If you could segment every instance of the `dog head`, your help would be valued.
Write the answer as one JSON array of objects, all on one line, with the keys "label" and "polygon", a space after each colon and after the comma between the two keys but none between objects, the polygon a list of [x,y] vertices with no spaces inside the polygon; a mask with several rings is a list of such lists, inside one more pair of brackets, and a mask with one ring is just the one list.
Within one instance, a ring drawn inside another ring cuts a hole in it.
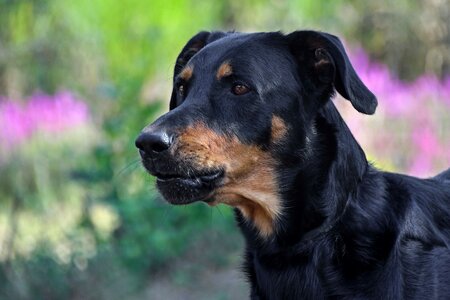
[{"label": "dog head", "polygon": [[282,169],[301,164],[315,154],[310,151],[310,144],[315,131],[314,120],[319,110],[331,97],[335,90],[351,102],[355,109],[366,114],[374,113],[377,103],[376,99],[360,80],[354,70],[340,41],[333,35],[311,31],[298,31],[287,35],[279,33],[244,33],[201,32],[193,37],[182,50],[176,61],[173,90],[170,102],[170,111],[145,128],[136,140],[145,168],[157,178],[157,187],[165,199],[172,204],[187,204],[196,201],[204,201],[211,205],[222,203],[238,208],[244,218],[251,221],[262,236],[269,236],[273,231],[273,223],[284,209],[280,194],[283,187],[280,178]]}]

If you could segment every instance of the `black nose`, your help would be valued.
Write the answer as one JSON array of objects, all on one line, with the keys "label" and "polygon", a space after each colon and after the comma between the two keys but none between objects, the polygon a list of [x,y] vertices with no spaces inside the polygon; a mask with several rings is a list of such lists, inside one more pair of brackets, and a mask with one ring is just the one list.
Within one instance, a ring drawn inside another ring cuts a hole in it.
[{"label": "black nose", "polygon": [[151,152],[158,153],[162,152],[166,150],[171,146],[173,138],[167,132],[163,131],[156,131],[152,132],[144,132],[139,135],[135,142],[136,147],[141,150],[148,154],[151,154]]}]

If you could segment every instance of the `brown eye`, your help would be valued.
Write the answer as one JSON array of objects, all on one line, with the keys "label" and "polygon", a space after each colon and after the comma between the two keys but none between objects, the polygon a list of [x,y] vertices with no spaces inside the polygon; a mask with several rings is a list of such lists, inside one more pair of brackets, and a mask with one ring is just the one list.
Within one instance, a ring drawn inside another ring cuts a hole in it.
[{"label": "brown eye", "polygon": [[184,85],[180,85],[178,88],[178,93],[179,91],[180,96],[184,96],[185,90],[185,89]]},{"label": "brown eye", "polygon": [[248,87],[242,84],[234,84],[232,88],[232,93],[236,95],[242,95],[247,93],[251,90]]}]

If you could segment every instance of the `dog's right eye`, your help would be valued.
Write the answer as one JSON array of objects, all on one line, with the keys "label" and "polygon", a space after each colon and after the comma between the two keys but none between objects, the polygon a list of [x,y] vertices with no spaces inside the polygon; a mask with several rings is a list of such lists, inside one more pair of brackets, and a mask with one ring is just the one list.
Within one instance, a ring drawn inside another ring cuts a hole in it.
[{"label": "dog's right eye", "polygon": [[237,83],[232,86],[232,93],[236,95],[242,95],[247,93],[251,90],[247,86],[241,83]]},{"label": "dog's right eye", "polygon": [[182,84],[178,86],[178,92],[181,97],[183,97],[185,93],[185,86]]}]

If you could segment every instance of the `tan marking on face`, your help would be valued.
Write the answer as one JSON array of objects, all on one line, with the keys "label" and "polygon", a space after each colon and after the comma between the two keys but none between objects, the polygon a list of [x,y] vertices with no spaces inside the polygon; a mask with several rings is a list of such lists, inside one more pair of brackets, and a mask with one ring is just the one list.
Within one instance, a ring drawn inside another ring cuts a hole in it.
[{"label": "tan marking on face", "polygon": [[271,141],[274,143],[280,142],[286,135],[287,133],[287,127],[284,121],[281,117],[274,115],[273,115],[271,123]]},{"label": "tan marking on face", "polygon": [[219,135],[202,124],[198,124],[188,128],[182,132],[173,148],[173,155],[182,157],[192,163],[195,168],[203,169],[212,168],[224,168],[225,176],[223,185],[214,191],[214,201],[210,205],[222,203],[238,208],[246,219],[252,221],[262,237],[267,237],[272,234],[274,221],[281,212],[281,206],[276,184],[275,171],[275,162],[272,156],[255,145],[244,145],[234,136]]},{"label": "tan marking on face", "polygon": [[187,66],[181,71],[179,77],[186,81],[188,81],[192,77],[193,73],[193,66],[189,65],[190,66]]},{"label": "tan marking on face", "polygon": [[222,63],[218,69],[216,75],[217,80],[219,80],[224,77],[228,76],[232,74],[232,68],[228,61],[227,61],[223,63]]}]

